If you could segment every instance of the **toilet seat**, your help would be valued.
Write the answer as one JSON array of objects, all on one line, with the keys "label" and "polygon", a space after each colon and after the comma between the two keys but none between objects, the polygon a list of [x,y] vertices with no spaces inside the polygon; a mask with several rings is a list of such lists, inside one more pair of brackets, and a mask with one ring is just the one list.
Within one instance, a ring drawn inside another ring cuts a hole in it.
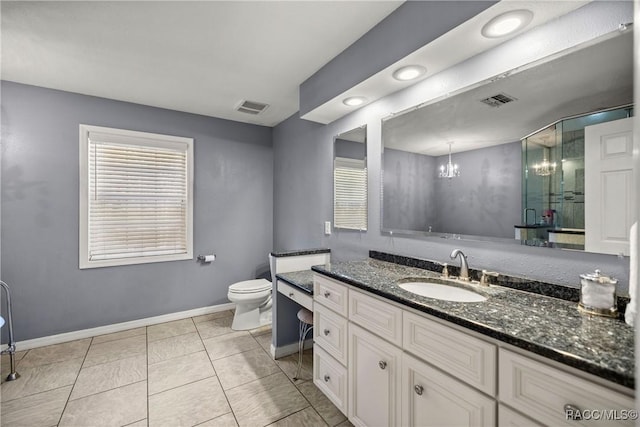
[{"label": "toilet seat", "polygon": [[229,286],[229,293],[240,294],[245,294],[256,293],[272,289],[272,283],[264,279],[254,279],[235,283]]}]

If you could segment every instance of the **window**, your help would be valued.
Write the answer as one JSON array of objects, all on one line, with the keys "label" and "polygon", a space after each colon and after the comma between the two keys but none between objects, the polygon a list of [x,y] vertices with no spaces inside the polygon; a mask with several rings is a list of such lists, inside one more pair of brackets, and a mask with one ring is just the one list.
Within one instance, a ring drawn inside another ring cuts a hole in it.
[{"label": "window", "polygon": [[99,267],[189,259],[193,259],[193,139],[85,125],[80,125],[80,242],[79,265],[81,269]]},{"label": "window", "polygon": [[334,161],[334,227],[358,230],[367,230],[367,169],[364,160],[336,157]]}]

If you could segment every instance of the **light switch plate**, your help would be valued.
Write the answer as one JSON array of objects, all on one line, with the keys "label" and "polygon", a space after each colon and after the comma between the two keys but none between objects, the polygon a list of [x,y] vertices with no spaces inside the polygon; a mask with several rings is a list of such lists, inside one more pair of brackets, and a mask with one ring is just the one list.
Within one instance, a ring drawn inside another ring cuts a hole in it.
[{"label": "light switch plate", "polygon": [[331,233],[331,222],[329,221],[325,221],[324,226],[324,231],[325,235],[330,235]]}]

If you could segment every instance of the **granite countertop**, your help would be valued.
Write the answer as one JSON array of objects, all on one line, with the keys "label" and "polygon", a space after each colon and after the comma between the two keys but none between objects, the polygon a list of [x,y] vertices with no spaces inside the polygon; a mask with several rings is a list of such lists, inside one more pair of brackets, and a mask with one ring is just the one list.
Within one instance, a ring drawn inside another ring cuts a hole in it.
[{"label": "granite countertop", "polygon": [[277,278],[284,281],[289,284],[296,287],[309,294],[313,295],[313,271],[309,270],[300,271],[285,273],[280,273],[276,275]]},{"label": "granite countertop", "polygon": [[314,249],[296,250],[271,252],[272,257],[288,257],[297,256],[310,255],[326,253],[331,253],[330,249],[326,248],[312,248]]},{"label": "granite countertop", "polygon": [[501,286],[493,285],[486,287],[471,284],[461,285],[486,297],[487,301],[475,303],[451,302],[422,297],[404,290],[397,285],[397,280],[414,277],[440,277],[439,273],[369,258],[363,261],[343,262],[314,266],[312,270],[389,299],[504,342],[538,354],[630,388],[634,388],[634,329],[620,320],[587,315],[579,312],[576,303]]}]

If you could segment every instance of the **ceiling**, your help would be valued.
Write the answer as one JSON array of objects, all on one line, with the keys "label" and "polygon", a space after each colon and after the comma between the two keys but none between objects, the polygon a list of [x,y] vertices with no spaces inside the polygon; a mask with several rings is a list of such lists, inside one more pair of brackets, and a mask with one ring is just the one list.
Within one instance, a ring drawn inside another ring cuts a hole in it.
[{"label": "ceiling", "polygon": [[[448,154],[448,143],[453,141],[452,152],[459,152],[516,141],[562,118],[633,102],[633,31],[628,30],[623,33],[616,32],[605,36],[598,40],[554,58],[513,71],[508,77],[495,80],[429,105],[415,109],[385,121],[383,126],[384,147],[434,156]],[[479,101],[500,93],[517,99],[499,107],[491,107]]]},{"label": "ceiling", "polygon": [[[302,118],[325,124],[329,123],[361,107],[349,107],[342,104],[345,98],[355,96],[364,96],[371,102],[436,75],[440,72],[465,60],[479,54],[550,21],[588,4],[590,0],[557,1],[541,0],[526,1],[522,0],[502,0],[439,37],[370,77],[303,115]],[[493,18],[507,12],[525,8],[533,13],[532,21],[525,27],[515,32],[499,38],[488,38],[481,35],[482,27]],[[400,82],[392,77],[394,71],[401,67],[418,63],[426,68],[427,72],[418,80]]]},{"label": "ceiling", "polygon": [[[298,86],[330,60],[349,46],[399,6],[402,1],[173,1],[109,2],[1,1],[2,73],[4,80],[256,124],[274,126],[298,111]],[[259,116],[234,111],[242,99],[270,104]]]}]

